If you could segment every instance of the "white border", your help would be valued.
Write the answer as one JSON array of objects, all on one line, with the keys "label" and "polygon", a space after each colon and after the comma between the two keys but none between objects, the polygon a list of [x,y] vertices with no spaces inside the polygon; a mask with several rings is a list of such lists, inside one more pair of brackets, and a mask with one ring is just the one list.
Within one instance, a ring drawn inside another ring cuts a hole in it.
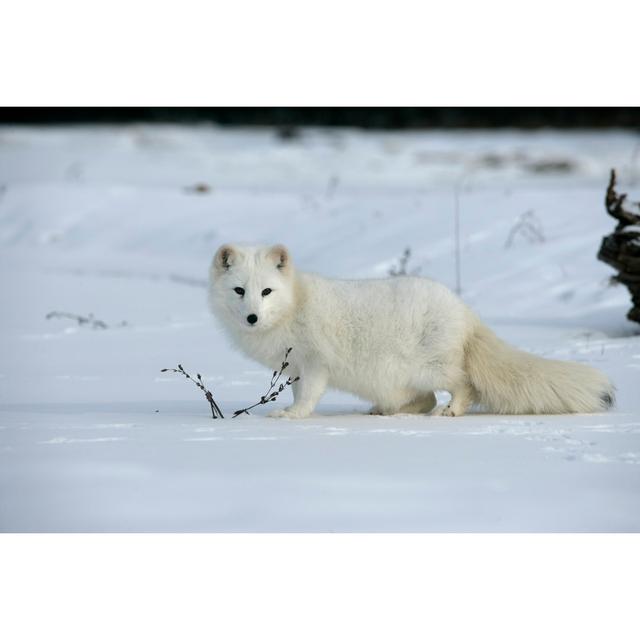
[{"label": "white border", "polygon": [[639,536],[633,535],[441,535],[437,534],[357,535],[155,535],[7,535],[0,537],[0,603],[0,637],[16,640],[27,638],[104,639],[221,638],[333,639],[418,638],[565,639],[638,638],[637,580],[640,570]]},{"label": "white border", "polygon": [[172,105],[195,106],[281,105],[356,106],[609,105],[630,106],[640,104],[640,87],[637,78],[639,5],[629,0],[610,0],[605,4],[544,0],[515,2],[503,0],[429,2],[408,0],[390,2],[261,0],[154,2],[138,0],[112,0],[108,2],[22,0],[3,7],[0,52],[2,63],[1,103],[7,106],[115,106]]}]

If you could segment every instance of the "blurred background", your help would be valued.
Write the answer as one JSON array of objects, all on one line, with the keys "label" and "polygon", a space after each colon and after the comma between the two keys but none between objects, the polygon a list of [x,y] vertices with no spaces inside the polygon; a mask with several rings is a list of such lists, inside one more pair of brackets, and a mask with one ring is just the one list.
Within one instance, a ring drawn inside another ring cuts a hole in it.
[{"label": "blurred background", "polygon": [[223,125],[288,127],[303,126],[358,127],[373,129],[485,128],[501,127],[528,128],[556,127],[561,128],[599,128],[622,127],[640,130],[640,109],[633,107],[595,107],[591,108],[545,107],[489,107],[483,108],[461,107],[367,107],[363,108],[289,107],[141,107],[106,108],[67,107],[63,108],[0,108],[0,121],[6,123],[25,124],[74,123],[117,123],[130,122],[183,123],[206,122]]}]

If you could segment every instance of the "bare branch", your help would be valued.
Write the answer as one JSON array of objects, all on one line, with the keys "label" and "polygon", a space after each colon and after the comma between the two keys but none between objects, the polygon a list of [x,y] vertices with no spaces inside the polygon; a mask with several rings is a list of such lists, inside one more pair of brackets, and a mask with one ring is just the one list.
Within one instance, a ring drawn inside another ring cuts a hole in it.
[{"label": "bare branch", "polygon": [[[607,189],[605,199],[605,205],[608,213],[613,217],[619,221],[618,229],[631,224],[640,224],[640,214],[636,214],[624,207],[627,198],[627,194],[620,194],[619,196],[615,190],[616,182],[616,174],[615,169],[611,169],[610,180]],[[626,203],[628,207],[635,207],[640,211],[640,203]]]},{"label": "bare branch", "polygon": [[180,374],[195,384],[204,394],[210,406],[212,413],[212,418],[215,419],[219,418],[224,419],[224,416],[214,399],[212,393],[205,387],[200,374],[196,374],[196,379],[195,379],[185,371],[181,364],[177,364],[177,368],[166,368],[161,370],[161,372],[166,372],[168,371]]},{"label": "bare branch", "polygon": [[[242,414],[249,414],[250,410],[260,405],[275,401],[280,393],[287,387],[298,381],[299,377],[292,378],[288,377],[286,381],[281,380],[284,372],[289,366],[288,357],[293,348],[289,347],[285,352],[284,358],[279,371],[274,371],[271,380],[270,386],[266,393],[262,396],[259,401],[247,407],[234,412],[232,418]],[[164,368],[160,372],[171,372],[180,374],[195,384],[204,394],[210,406],[213,420],[219,418],[224,419],[222,412],[214,399],[210,390],[206,388],[203,382],[202,377],[199,373],[194,378],[185,370],[181,364],[177,364],[177,368]]]},{"label": "bare branch", "polygon": [[[640,205],[628,202],[625,194],[618,195],[615,190],[616,174],[612,169],[605,197],[605,204],[607,211],[618,223],[613,233],[603,238],[597,258],[610,265],[618,272],[611,280],[625,285],[631,294],[632,306],[627,315],[628,319],[640,323]],[[637,209],[638,213],[631,211],[631,207]]]},{"label": "bare branch", "polygon": [[299,376],[294,378],[288,377],[285,382],[280,382],[283,372],[289,365],[287,358],[293,347],[289,347],[285,352],[284,358],[279,371],[273,371],[270,387],[265,394],[261,397],[259,401],[248,407],[235,411],[232,418],[234,418],[241,414],[245,414],[249,415],[249,411],[256,407],[276,400],[278,395],[286,388],[299,380]]},{"label": "bare branch", "polygon": [[393,266],[388,270],[388,274],[393,277],[409,275],[417,275],[420,271],[420,267],[416,267],[411,270],[411,272],[408,271],[408,264],[411,257],[411,247],[406,247],[402,255],[399,260],[398,266]]},{"label": "bare branch", "polygon": [[[53,311],[48,313],[45,317],[47,320],[55,318],[66,318],[74,320],[78,323],[79,326],[87,325],[94,329],[107,329],[108,325],[104,322],[95,318],[91,313],[87,316],[83,316],[75,314],[64,312]],[[122,325],[127,324],[123,322]]]},{"label": "bare branch", "polygon": [[533,211],[527,211],[519,216],[510,231],[504,246],[507,248],[511,247],[515,239],[518,234],[524,237],[532,243],[543,243],[546,241],[541,222],[535,215]]}]

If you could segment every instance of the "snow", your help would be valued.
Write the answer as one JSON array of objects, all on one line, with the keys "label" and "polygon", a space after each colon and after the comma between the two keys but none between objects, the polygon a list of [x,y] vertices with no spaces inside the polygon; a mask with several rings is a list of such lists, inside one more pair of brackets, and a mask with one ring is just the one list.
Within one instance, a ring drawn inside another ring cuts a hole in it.
[{"label": "snow", "polygon": [[636,234],[640,233],[640,225],[628,225],[619,231],[619,233],[629,233]]},{"label": "snow", "polygon": [[[271,130],[131,125],[119,127],[0,128],[0,531],[640,531],[640,328],[624,319],[630,304],[627,289],[608,284],[613,271],[595,259],[602,238],[616,227],[602,205],[610,167],[617,168],[621,191],[640,192],[639,137],[629,132],[456,132],[366,133],[353,130],[304,130],[300,138],[282,142]],[[460,208],[462,296],[500,336],[533,353],[589,363],[609,373],[618,388],[618,405],[608,414],[560,416],[495,416],[478,413],[455,419],[424,416],[369,416],[363,401],[333,390],[323,398],[313,418],[296,421],[270,420],[261,406],[249,416],[213,421],[203,395],[184,378],[159,370],[181,364],[191,373],[200,372],[226,415],[257,400],[267,389],[272,374],[233,350],[207,311],[205,285],[210,256],[223,240],[288,244],[299,268],[337,277],[378,277],[397,265],[406,246],[412,248],[408,267],[455,287],[453,220],[456,198]],[[518,232],[505,249],[510,231],[526,211],[533,211],[546,241],[534,243]],[[65,318],[44,318],[52,310],[94,317],[109,326],[103,330]]]}]

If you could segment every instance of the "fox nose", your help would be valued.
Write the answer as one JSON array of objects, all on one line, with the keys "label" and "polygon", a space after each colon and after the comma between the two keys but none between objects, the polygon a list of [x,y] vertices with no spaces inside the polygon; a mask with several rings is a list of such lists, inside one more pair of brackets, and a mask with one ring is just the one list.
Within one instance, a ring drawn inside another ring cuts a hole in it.
[{"label": "fox nose", "polygon": [[258,319],[257,315],[253,314],[251,314],[247,316],[247,321],[252,325],[256,323]]}]

